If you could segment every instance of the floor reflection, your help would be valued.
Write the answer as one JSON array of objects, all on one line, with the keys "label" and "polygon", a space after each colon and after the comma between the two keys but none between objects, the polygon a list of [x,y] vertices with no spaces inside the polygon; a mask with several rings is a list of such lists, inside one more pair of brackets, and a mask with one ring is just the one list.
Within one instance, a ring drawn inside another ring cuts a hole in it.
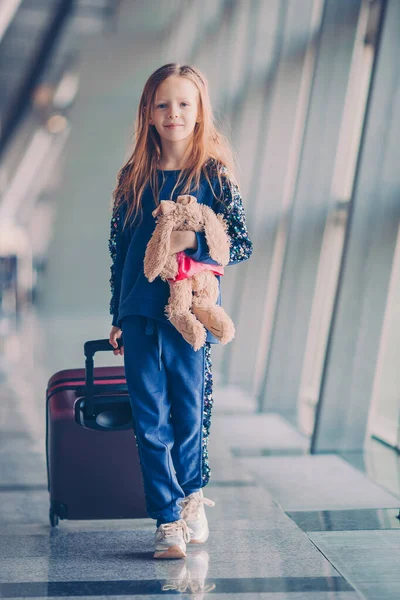
[{"label": "floor reflection", "polygon": [[177,561],[171,567],[170,578],[162,584],[161,590],[164,592],[170,592],[172,591],[185,594],[185,598],[191,598],[194,600],[202,600],[205,594],[216,589],[215,583],[206,583],[206,579],[208,570],[209,558],[208,552],[204,549],[191,551],[188,549],[187,558],[183,561]]}]

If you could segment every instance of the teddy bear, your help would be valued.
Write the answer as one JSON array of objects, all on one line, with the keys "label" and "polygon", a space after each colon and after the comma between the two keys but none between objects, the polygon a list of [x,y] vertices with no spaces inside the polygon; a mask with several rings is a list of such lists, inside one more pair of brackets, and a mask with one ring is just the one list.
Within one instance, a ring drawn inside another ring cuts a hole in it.
[{"label": "teddy bear", "polygon": [[[234,324],[223,308],[216,304],[219,292],[216,274],[223,275],[223,267],[229,263],[230,243],[226,224],[222,215],[218,215],[208,206],[197,202],[193,195],[179,195],[176,201],[162,200],[152,214],[156,219],[156,227],[147,245],[144,260],[144,274],[151,283],[158,276],[169,283],[170,295],[164,314],[196,352],[205,345],[208,330],[223,344],[230,342],[235,334]],[[183,252],[170,255],[170,240],[172,231],[204,231],[209,249],[209,255],[219,265],[212,265],[194,261]]]}]

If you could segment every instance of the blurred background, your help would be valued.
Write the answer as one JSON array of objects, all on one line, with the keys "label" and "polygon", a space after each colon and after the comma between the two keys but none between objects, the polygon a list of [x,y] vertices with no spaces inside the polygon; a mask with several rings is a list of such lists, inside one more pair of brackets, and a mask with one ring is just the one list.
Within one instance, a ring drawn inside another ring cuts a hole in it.
[{"label": "blurred background", "polygon": [[[222,283],[222,303],[237,325],[236,341],[225,347],[214,346],[215,400],[223,414],[231,414],[231,456],[250,458],[275,455],[336,454],[394,494],[400,494],[399,460],[400,388],[399,350],[400,342],[400,151],[400,1],[390,0],[3,0],[0,6],[0,368],[2,380],[1,432],[24,429],[30,433],[29,460],[43,460],[45,393],[48,378],[57,370],[83,366],[83,342],[108,337],[111,325],[109,278],[110,259],[107,244],[113,191],[118,170],[131,151],[138,99],[148,76],[157,67],[171,61],[196,65],[207,75],[217,121],[237,150],[239,180],[254,252],[251,260],[227,270]],[[102,353],[96,365],[122,364],[122,358]],[[10,434],[8,439],[18,456],[23,444]],[[14,467],[26,476],[29,468],[16,460]]]}]

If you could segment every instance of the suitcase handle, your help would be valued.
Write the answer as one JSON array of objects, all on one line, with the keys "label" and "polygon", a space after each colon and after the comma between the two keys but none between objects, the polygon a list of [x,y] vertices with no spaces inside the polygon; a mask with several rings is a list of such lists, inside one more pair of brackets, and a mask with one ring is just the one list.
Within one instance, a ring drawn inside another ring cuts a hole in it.
[{"label": "suitcase handle", "polygon": [[[86,398],[85,407],[85,411],[88,416],[93,416],[94,414],[93,402],[94,388],[94,353],[101,351],[110,351],[115,349],[110,343],[108,339],[100,339],[98,340],[90,340],[84,343],[84,353],[86,358],[85,363],[85,384],[86,388],[85,392]],[[118,347],[120,349],[123,344],[123,336],[117,339]]]},{"label": "suitcase handle", "polygon": [[[84,353],[86,357],[93,357],[96,352],[101,351],[108,351],[116,349],[110,344],[108,339],[101,339],[97,340],[90,340],[84,343]],[[117,339],[118,347],[119,349],[123,344],[123,336]]]}]

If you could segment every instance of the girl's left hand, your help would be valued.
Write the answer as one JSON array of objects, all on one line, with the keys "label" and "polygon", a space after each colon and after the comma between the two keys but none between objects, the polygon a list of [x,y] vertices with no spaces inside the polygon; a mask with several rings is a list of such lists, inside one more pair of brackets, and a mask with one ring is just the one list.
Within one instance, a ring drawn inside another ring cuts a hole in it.
[{"label": "girl's left hand", "polygon": [[178,252],[186,250],[186,249],[197,250],[197,239],[194,231],[174,231],[171,233],[170,244],[170,254],[174,254]]}]

